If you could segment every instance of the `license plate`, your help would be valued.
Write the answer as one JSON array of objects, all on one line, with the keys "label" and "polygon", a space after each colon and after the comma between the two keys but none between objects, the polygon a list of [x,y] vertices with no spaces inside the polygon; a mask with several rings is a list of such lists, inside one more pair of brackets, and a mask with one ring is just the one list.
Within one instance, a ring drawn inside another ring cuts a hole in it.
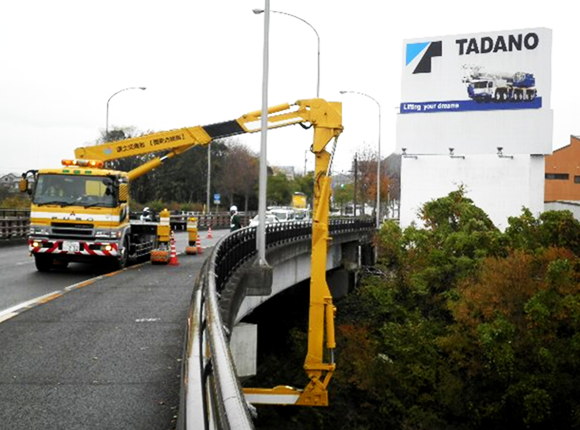
[{"label": "license plate", "polygon": [[63,241],[62,250],[68,252],[79,252],[80,250],[80,246],[79,242],[75,242]]}]

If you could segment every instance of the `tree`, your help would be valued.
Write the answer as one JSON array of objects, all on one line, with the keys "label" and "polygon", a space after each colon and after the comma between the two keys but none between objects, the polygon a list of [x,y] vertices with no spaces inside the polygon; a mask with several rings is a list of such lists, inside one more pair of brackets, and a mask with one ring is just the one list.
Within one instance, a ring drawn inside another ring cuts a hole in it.
[{"label": "tree", "polygon": [[472,413],[479,417],[479,425],[489,428],[505,427],[514,428],[573,428],[580,424],[580,410],[576,400],[580,395],[580,334],[580,289],[577,257],[569,250],[561,248],[541,248],[530,254],[520,250],[511,252],[506,258],[486,258],[479,275],[459,286],[457,300],[453,301],[452,308],[455,321],[442,345],[453,355],[456,372],[469,376],[464,382],[473,390],[465,390],[465,400],[473,405]]},{"label": "tree", "polygon": [[[348,316],[339,323],[340,344],[347,342],[345,362],[339,357],[338,364],[349,375],[348,380],[338,379],[343,402],[355,402],[357,412],[365,405],[371,416],[381,416],[393,428],[449,428],[474,429],[497,428],[576,428],[580,423],[580,408],[576,400],[580,394],[580,334],[580,265],[575,251],[578,226],[567,213],[544,213],[536,220],[526,210],[520,219],[511,218],[509,231],[503,234],[496,229],[483,211],[476,207],[461,188],[447,196],[426,203],[421,210],[426,229],[408,228],[403,231],[394,223],[386,223],[379,232],[380,264],[389,275],[367,277],[362,287],[341,306],[341,314]],[[367,421],[368,417],[351,414],[352,428]]]},{"label": "tree", "polygon": [[341,186],[336,188],[333,193],[333,200],[336,205],[340,208],[341,215],[345,213],[345,205],[348,203],[353,201],[354,197],[354,184],[341,184]]},{"label": "tree", "polygon": [[248,212],[250,199],[253,196],[257,197],[257,191],[259,176],[259,160],[258,156],[247,149],[247,150],[240,153],[241,161],[245,166],[242,175],[242,181],[240,184],[239,191],[244,197],[244,210]]},{"label": "tree", "polygon": [[217,182],[220,189],[228,201],[229,206],[233,205],[237,196],[241,196],[244,200],[245,210],[248,210],[249,199],[256,187],[258,182],[258,161],[256,156],[248,148],[236,139],[227,139],[227,150],[223,162],[223,173]]},{"label": "tree", "polygon": [[389,179],[390,188],[389,186],[390,199],[395,200],[400,200],[400,189],[401,167],[401,155],[396,154],[392,153],[384,161],[386,171],[386,175]]},{"label": "tree", "polygon": [[[357,172],[357,200],[364,203],[371,203],[376,201],[376,186],[377,156],[375,152],[368,146],[365,146],[357,151],[357,164],[356,168]],[[355,169],[354,164],[353,166],[353,172]]]},{"label": "tree", "polygon": [[289,206],[292,199],[292,183],[288,179],[284,173],[276,173],[268,177],[267,198],[267,204],[273,206]]},{"label": "tree", "polygon": [[292,187],[294,192],[300,192],[305,194],[308,202],[312,203],[313,199],[314,181],[314,172],[309,172],[304,175],[296,175],[294,179]]},{"label": "tree", "polygon": [[509,224],[506,230],[506,237],[510,240],[510,244],[516,249],[520,249],[528,251],[533,251],[542,247],[556,246],[571,249],[576,255],[580,255],[580,223],[575,219],[570,211],[548,211],[544,212],[536,219],[528,208],[522,208],[522,214],[518,217],[511,217],[507,220]]}]

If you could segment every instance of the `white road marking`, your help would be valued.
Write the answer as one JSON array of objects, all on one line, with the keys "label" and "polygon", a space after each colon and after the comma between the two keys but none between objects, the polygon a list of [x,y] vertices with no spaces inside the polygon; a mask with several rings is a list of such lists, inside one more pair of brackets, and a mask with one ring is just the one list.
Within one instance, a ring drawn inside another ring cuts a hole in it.
[{"label": "white road marking", "polygon": [[53,295],[61,293],[59,291],[54,291],[47,294],[30,300],[19,304],[12,307],[4,310],[0,312],[0,321],[4,321],[16,315],[21,310],[37,303]]},{"label": "white road marking", "polygon": [[[58,290],[24,302],[7,309],[0,311],[0,323],[1,323],[17,315],[24,310],[31,307],[53,299],[54,298],[59,297],[66,293],[89,285],[96,281],[105,277],[113,276],[125,270],[130,270],[138,268],[148,263],[141,263],[113,272],[95,277],[66,287],[62,290]],[[137,320],[137,322],[152,322],[160,320],[159,318],[148,318],[150,319]],[[28,262],[16,263],[16,265],[28,264]]]}]

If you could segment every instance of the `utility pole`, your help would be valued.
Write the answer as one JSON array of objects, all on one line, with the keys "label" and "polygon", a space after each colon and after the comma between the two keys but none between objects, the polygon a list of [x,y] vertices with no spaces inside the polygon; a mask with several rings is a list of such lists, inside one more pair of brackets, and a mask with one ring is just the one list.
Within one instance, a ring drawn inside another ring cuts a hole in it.
[{"label": "utility pole", "polygon": [[354,202],[354,215],[356,218],[357,202],[357,179],[358,173],[357,168],[358,170],[357,161],[357,154],[355,154],[354,163],[354,194],[353,198]]},{"label": "utility pole", "polygon": [[208,145],[208,164],[207,173],[208,171],[207,179],[207,183],[206,204],[206,209],[208,214],[211,213],[210,206],[211,200],[210,202],[211,195],[210,190],[211,192],[211,144]]}]

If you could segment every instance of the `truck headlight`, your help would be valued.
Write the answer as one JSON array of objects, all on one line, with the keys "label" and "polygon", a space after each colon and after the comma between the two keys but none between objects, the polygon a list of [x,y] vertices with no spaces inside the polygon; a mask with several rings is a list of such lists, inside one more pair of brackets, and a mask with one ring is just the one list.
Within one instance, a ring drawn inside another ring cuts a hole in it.
[{"label": "truck headlight", "polygon": [[49,232],[50,228],[46,226],[31,226],[30,229],[29,234],[32,235],[49,235]]}]

